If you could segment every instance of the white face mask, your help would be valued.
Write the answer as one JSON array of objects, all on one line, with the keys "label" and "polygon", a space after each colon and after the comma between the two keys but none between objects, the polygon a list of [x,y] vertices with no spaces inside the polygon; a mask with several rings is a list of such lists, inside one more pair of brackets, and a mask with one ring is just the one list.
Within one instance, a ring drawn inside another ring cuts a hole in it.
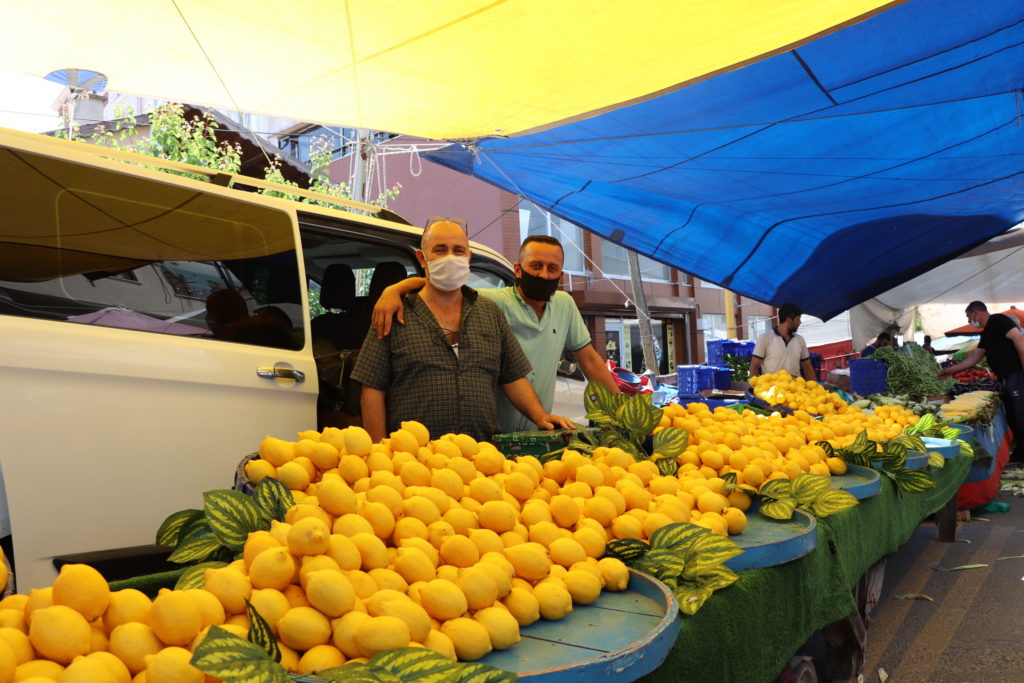
[{"label": "white face mask", "polygon": [[467,282],[470,272],[469,257],[450,254],[427,262],[427,271],[430,284],[440,291],[449,292],[460,288]]}]

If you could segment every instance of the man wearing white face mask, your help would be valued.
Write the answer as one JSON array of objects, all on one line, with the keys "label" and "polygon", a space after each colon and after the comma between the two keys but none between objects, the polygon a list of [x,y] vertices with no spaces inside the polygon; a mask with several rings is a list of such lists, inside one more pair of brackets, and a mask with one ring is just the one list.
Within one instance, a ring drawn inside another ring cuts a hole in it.
[{"label": "man wearing white face mask", "polygon": [[438,221],[425,229],[417,255],[428,276],[422,291],[406,296],[407,323],[384,339],[379,339],[372,328],[367,335],[351,377],[363,385],[361,400],[363,425],[375,441],[398,429],[402,420],[420,420],[436,436],[451,432],[468,434],[478,439],[489,439],[498,427],[496,391],[499,387],[512,404],[541,429],[572,428],[567,418],[546,414],[527,378],[531,368],[500,309],[468,287],[470,250],[467,237],[461,226],[449,221]]}]

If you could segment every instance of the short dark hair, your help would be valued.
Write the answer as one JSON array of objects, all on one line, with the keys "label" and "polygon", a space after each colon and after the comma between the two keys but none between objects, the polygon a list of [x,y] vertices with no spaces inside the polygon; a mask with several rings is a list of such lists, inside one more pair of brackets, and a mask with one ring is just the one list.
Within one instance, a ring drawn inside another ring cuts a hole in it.
[{"label": "short dark hair", "polygon": [[925,345],[926,345],[930,344],[932,340],[931,336],[927,335],[925,335],[923,340]]},{"label": "short dark hair", "polygon": [[983,302],[979,301],[972,301],[967,307],[965,313],[977,312],[988,312],[987,306]]},{"label": "short dark hair", "polygon": [[521,244],[519,252],[520,256],[527,245],[531,243],[542,243],[558,247],[562,252],[564,257],[564,248],[559,240],[555,237],[542,234],[536,234],[534,235],[528,235]]},{"label": "short dark hair", "polygon": [[882,331],[877,337],[877,341],[892,341],[892,336],[887,332]]},{"label": "short dark hair", "polygon": [[781,323],[788,319],[801,316],[803,312],[801,308],[793,303],[784,303],[778,310],[778,321]]}]

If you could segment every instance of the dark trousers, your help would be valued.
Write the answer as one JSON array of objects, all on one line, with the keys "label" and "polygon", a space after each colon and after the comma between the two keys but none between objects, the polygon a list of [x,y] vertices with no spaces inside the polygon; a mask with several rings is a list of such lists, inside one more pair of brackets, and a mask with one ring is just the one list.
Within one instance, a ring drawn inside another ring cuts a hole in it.
[{"label": "dark trousers", "polygon": [[1002,390],[1001,397],[1003,401],[1009,428],[1013,433],[1013,444],[1011,459],[1015,461],[1024,461],[1024,371],[1019,371],[1002,380]]}]

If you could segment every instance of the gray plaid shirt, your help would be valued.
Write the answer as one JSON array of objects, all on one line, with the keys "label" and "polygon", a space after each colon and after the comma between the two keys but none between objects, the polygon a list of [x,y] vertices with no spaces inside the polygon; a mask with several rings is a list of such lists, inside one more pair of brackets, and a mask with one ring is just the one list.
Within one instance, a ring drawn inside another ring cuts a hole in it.
[{"label": "gray plaid shirt", "polygon": [[458,348],[458,354],[451,348],[433,314],[416,293],[405,296],[405,325],[392,325],[391,334],[382,340],[377,339],[374,329],[369,330],[352,373],[352,378],[371,388],[386,392],[387,430],[398,430],[402,420],[417,420],[428,428],[433,439],[447,433],[466,433],[479,440],[489,440],[497,428],[497,408],[496,393],[500,386],[524,377],[530,372],[531,366],[501,311],[493,302],[479,297],[472,288],[462,287],[463,299]]}]

